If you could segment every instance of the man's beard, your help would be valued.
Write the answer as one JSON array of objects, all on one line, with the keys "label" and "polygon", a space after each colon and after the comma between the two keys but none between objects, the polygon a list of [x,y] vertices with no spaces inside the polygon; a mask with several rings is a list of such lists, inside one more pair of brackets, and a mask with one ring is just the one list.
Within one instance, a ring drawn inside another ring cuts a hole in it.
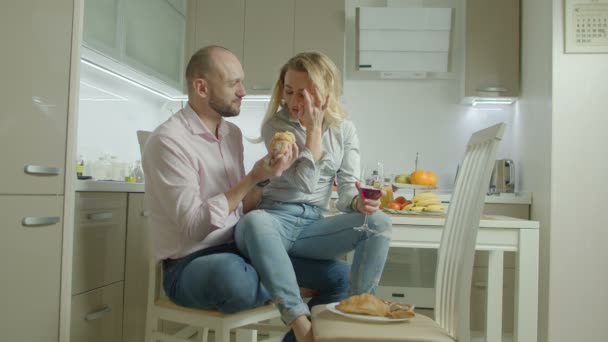
[{"label": "man's beard", "polygon": [[237,109],[232,108],[229,103],[219,101],[218,102],[216,97],[212,96],[209,101],[209,106],[215,111],[223,117],[231,117],[238,116],[240,112],[240,107],[237,107]]}]

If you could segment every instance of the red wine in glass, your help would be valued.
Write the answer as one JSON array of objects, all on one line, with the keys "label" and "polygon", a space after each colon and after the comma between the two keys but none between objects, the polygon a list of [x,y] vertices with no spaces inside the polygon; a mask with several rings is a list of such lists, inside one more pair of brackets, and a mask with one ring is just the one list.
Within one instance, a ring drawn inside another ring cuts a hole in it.
[{"label": "red wine in glass", "polygon": [[360,187],[360,193],[362,197],[367,199],[376,200],[380,199],[382,196],[381,189],[379,189],[369,185],[363,185],[361,186]]}]

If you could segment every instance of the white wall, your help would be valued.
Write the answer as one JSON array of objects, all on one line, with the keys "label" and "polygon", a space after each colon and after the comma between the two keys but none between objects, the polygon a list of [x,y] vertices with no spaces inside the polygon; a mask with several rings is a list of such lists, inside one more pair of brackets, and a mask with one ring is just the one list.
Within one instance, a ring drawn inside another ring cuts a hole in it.
[{"label": "white wall", "polygon": [[136,130],[152,130],[160,123],[167,119],[175,107],[181,106],[179,102],[173,103],[108,74],[99,71],[87,65],[81,63],[81,90],[80,94],[77,148],[78,154],[86,160],[98,159],[102,153],[109,153],[115,155],[122,161],[131,162],[140,159],[140,153],[136,135]]},{"label": "white wall", "polygon": [[522,80],[521,97],[518,104],[519,109],[515,117],[513,131],[515,132],[513,148],[519,162],[518,172],[522,191],[533,193],[532,219],[540,222],[539,331],[539,341],[547,341],[547,329],[549,265],[550,218],[551,192],[550,186],[551,176],[551,92],[552,70],[551,66],[552,50],[552,0],[527,0],[522,2],[521,69]]},{"label": "white wall", "polygon": [[[551,207],[549,315],[548,319],[549,333],[547,341],[608,341],[608,327],[606,323],[608,300],[606,262],[608,258],[608,218],[605,205],[608,183],[603,178],[608,172],[608,139],[606,135],[608,124],[608,54],[563,54],[563,0],[553,0],[553,86],[551,178]],[[565,320],[565,316],[569,317],[574,319]]]},{"label": "white wall", "polygon": [[[170,101],[135,86],[125,81],[97,70],[87,65],[82,65],[78,136],[78,154],[86,160],[98,159],[101,154],[107,153],[117,156],[119,160],[131,163],[141,158],[136,134],[136,130],[153,130],[186,103]],[[245,137],[255,138],[260,136],[260,124],[265,112],[267,103],[247,100],[242,104],[241,113],[238,117],[229,119],[240,127]],[[266,154],[265,144],[253,144],[244,140],[245,150],[245,166],[248,171],[257,160]]]}]

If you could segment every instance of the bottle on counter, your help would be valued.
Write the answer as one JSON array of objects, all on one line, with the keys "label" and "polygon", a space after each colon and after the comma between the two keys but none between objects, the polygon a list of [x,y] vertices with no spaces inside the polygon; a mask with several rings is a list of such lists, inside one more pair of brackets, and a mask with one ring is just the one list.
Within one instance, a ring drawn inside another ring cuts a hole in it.
[{"label": "bottle on counter", "polygon": [[82,156],[83,155],[79,155],[76,166],[76,171],[77,177],[82,177],[84,176],[85,170],[84,160]]},{"label": "bottle on counter", "polygon": [[393,191],[391,178],[387,177],[385,177],[383,181],[382,190],[384,190],[386,194],[381,197],[381,199],[380,208],[384,208],[387,207],[388,203],[392,202],[394,199],[394,195]]},{"label": "bottle on counter", "polygon": [[144,183],[144,175],[143,170],[141,164],[141,160],[137,160],[135,163],[135,165],[131,173],[131,176],[135,177],[135,182],[138,183]]}]

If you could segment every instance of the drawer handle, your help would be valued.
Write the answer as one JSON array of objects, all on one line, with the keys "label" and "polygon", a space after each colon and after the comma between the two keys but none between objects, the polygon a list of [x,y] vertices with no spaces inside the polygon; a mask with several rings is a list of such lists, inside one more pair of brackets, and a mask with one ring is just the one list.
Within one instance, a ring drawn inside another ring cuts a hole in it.
[{"label": "drawer handle", "polygon": [[392,293],[391,296],[394,297],[399,298],[403,298],[406,296],[402,293]]},{"label": "drawer handle", "polygon": [[252,90],[271,90],[271,87],[267,85],[253,85],[252,88]]},{"label": "drawer handle", "polygon": [[25,165],[24,170],[26,174],[34,175],[47,176],[56,176],[61,174],[62,172],[62,168],[56,167],[45,166],[33,165]]},{"label": "drawer handle", "polygon": [[487,87],[483,88],[478,88],[477,91],[480,92],[507,92],[508,90],[507,88],[501,87]]},{"label": "drawer handle", "polygon": [[48,226],[56,224],[61,221],[59,216],[52,216],[50,217],[24,217],[22,220],[22,225],[28,227],[33,227]]},{"label": "drawer handle", "polygon": [[99,319],[105,316],[111,312],[112,308],[110,306],[106,306],[101,309],[87,314],[85,316],[85,320],[87,321],[91,321]]},{"label": "drawer handle", "polygon": [[89,220],[96,221],[100,221],[109,220],[113,218],[113,214],[111,212],[107,212],[105,213],[96,213],[88,214],[87,217]]},{"label": "drawer handle", "polygon": [[141,212],[141,216],[144,217],[149,217],[149,211],[145,210]]}]

